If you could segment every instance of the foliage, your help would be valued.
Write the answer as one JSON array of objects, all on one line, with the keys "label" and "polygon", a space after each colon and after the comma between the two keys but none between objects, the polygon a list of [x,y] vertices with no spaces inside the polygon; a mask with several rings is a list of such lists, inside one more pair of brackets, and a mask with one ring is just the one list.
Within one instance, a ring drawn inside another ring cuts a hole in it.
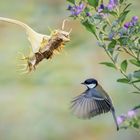
[{"label": "foliage", "polygon": [[[117,79],[117,82],[123,83],[125,84],[132,85],[135,89],[134,93],[140,94],[140,88],[138,85],[140,82],[140,23],[137,16],[133,16],[130,21],[127,21],[127,17],[130,11],[129,8],[132,5],[126,0],[109,0],[108,4],[104,4],[103,0],[68,0],[69,3],[70,1],[70,6],[69,4],[68,9],[71,13],[71,15],[69,15],[75,19],[78,19],[83,26],[97,39],[98,45],[98,46],[103,48],[105,52],[108,56],[111,61],[112,62],[101,62],[100,64],[106,65],[107,66],[111,68],[114,68],[122,74],[122,77]],[[133,127],[137,129],[139,129],[139,123],[140,121],[138,115],[137,117],[128,119],[129,125],[126,127],[122,127],[124,128]],[[136,108],[139,109],[140,105]]]}]

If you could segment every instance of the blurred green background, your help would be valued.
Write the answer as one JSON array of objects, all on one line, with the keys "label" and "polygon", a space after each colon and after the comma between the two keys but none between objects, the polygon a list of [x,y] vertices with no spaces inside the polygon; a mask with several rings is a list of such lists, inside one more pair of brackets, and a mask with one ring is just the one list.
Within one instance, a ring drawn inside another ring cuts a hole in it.
[{"label": "blurred green background", "polygon": [[[90,120],[81,120],[72,115],[69,109],[70,102],[73,97],[81,93],[85,88],[79,84],[87,78],[93,77],[98,79],[106,91],[109,93],[113,100],[117,115],[124,113],[135,105],[140,102],[139,95],[130,93],[133,89],[131,87],[117,83],[116,79],[121,76],[120,74],[99,64],[102,61],[109,60],[101,48],[97,47],[96,42],[90,33],[89,33],[76,21],[71,21],[66,24],[66,30],[73,28],[71,36],[71,42],[67,44],[63,53],[54,57],[54,59],[47,61],[43,61],[39,66],[35,72],[25,75],[19,75],[16,68],[17,60],[17,54],[19,51],[28,54],[30,45],[24,32],[21,28],[14,25],[0,22],[0,140],[107,140],[111,139],[116,140],[140,140],[140,137],[136,131],[132,130],[121,130],[117,133],[112,116],[110,113],[98,116]],[[46,34],[50,34],[48,27],[55,29],[61,28],[62,22],[64,19],[68,17],[69,13],[66,9],[68,3],[64,0],[0,0],[0,16],[21,20],[29,25],[38,32]],[[130,19],[132,15],[140,15],[139,9],[140,5],[139,0],[129,0],[133,3]]]}]

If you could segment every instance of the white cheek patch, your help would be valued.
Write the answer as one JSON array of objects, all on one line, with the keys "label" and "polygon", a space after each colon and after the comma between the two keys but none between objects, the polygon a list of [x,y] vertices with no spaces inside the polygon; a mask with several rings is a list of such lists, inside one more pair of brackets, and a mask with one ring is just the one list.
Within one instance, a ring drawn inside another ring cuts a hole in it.
[{"label": "white cheek patch", "polygon": [[96,87],[96,84],[88,84],[87,87],[91,89],[92,88]]}]

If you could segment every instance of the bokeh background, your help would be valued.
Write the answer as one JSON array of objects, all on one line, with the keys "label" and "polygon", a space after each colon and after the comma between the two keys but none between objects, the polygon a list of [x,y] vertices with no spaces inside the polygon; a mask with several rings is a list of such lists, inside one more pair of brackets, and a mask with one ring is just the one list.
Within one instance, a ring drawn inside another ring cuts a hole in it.
[{"label": "bokeh background", "polygon": [[[65,51],[51,60],[42,62],[34,73],[24,75],[20,75],[16,68],[18,52],[23,52],[28,55],[30,45],[24,32],[21,28],[11,24],[0,23],[0,140],[107,140],[111,139],[116,140],[140,140],[140,136],[135,130],[121,130],[117,133],[112,116],[110,113],[99,116],[89,120],[81,120],[72,115],[69,109],[70,102],[73,97],[81,93],[85,88],[80,83],[87,78],[93,77],[98,79],[106,91],[109,93],[113,100],[117,115],[127,112],[132,107],[140,102],[139,95],[131,93],[132,87],[120,84],[116,82],[116,79],[122,76],[115,71],[101,65],[98,63],[109,59],[107,57],[101,48],[97,47],[96,42],[90,33],[89,33],[76,21],[72,20],[66,24],[66,30],[73,28],[71,36],[71,42],[66,45]],[[29,25],[38,32],[46,34],[51,34],[48,28],[55,29],[61,28],[62,21],[68,17],[69,13],[66,9],[68,3],[64,0],[0,0],[0,16],[21,20]],[[133,3],[132,10],[130,16],[135,15],[140,16],[139,8],[140,6],[139,0],[128,0]]]}]

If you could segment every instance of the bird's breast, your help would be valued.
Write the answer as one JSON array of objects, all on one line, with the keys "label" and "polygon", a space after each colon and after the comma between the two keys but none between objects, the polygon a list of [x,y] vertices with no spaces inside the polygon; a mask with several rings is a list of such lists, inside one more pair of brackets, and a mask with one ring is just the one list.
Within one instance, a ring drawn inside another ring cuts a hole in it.
[{"label": "bird's breast", "polygon": [[99,100],[104,100],[104,99],[101,93],[97,91],[97,90],[93,88],[94,89],[90,89],[86,91],[85,95],[87,98],[91,98],[95,99],[95,98]]}]

